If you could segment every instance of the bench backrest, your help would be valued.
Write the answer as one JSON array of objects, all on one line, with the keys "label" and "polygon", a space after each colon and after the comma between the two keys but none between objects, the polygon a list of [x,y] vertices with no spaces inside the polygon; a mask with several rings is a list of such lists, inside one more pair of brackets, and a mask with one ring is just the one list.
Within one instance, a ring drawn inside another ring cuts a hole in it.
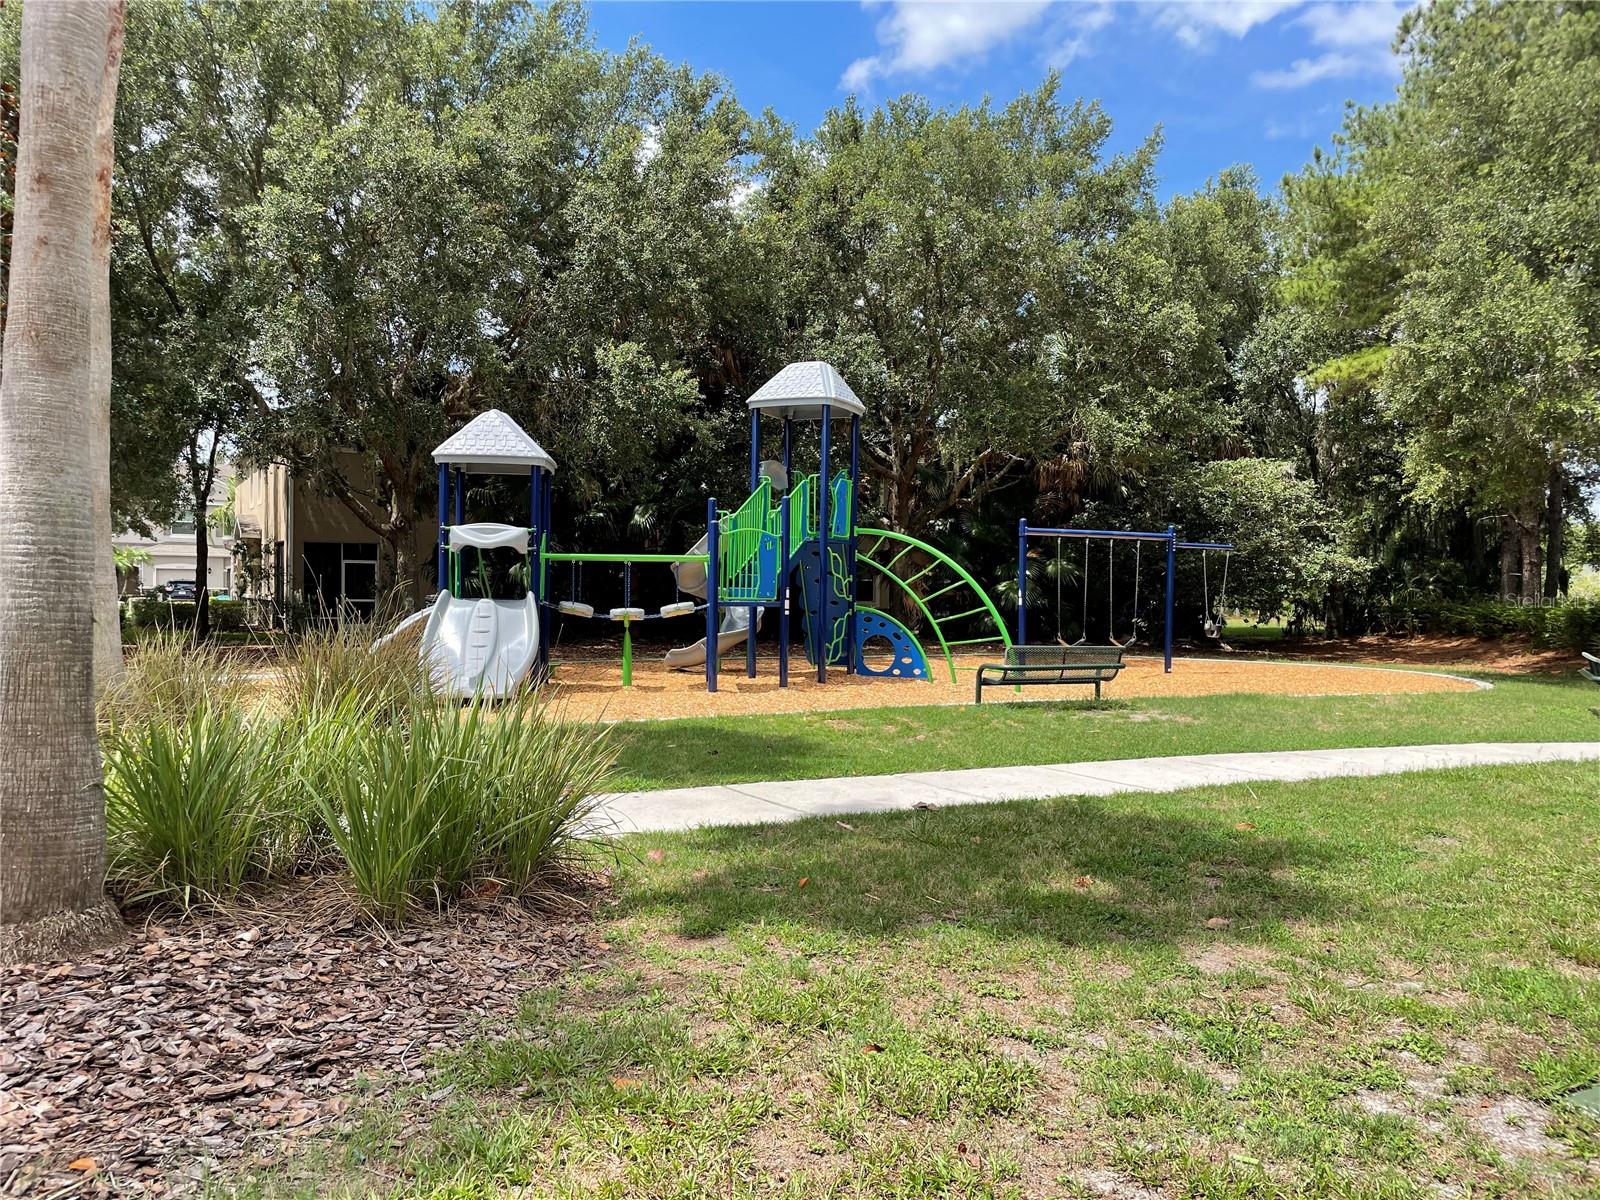
[{"label": "bench backrest", "polygon": [[[1006,682],[1046,683],[1051,682],[1090,682],[1114,678],[1122,668],[1123,649],[1115,646],[1082,644],[1078,645],[1014,645],[1007,648],[1002,678]],[[1013,674],[1008,668],[1018,668]]]},{"label": "bench backrest", "polygon": [[1123,648],[1111,645],[1080,644],[1076,645],[1011,645],[1006,652],[1006,665],[1038,667],[1057,665],[1065,667],[1089,665],[1121,665],[1123,660]]}]

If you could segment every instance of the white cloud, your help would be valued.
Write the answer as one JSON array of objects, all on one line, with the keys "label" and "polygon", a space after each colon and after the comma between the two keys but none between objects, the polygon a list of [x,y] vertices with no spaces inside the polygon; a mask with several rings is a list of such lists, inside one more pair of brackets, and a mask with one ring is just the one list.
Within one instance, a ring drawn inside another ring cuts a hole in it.
[{"label": "white cloud", "polygon": [[1090,52],[1092,36],[1112,23],[1114,16],[1111,0],[1099,0],[1095,2],[1082,0],[1059,7],[1062,16],[1046,34],[1046,41],[1054,43],[1044,57],[1051,68],[1064,68],[1072,62]]},{"label": "white cloud", "polygon": [[851,62],[839,81],[846,90],[861,90],[874,79],[902,73],[925,73],[967,58],[978,57],[1038,22],[1049,6],[1049,0],[896,0],[888,14],[877,24],[876,35],[883,52]]},{"label": "white cloud", "polygon": [[1365,59],[1361,56],[1338,51],[1333,51],[1311,58],[1295,59],[1288,68],[1253,72],[1250,79],[1256,86],[1269,89],[1282,90],[1300,88],[1323,79],[1339,77],[1359,73],[1365,65]]},{"label": "white cloud", "polygon": [[1333,47],[1356,47],[1389,46],[1402,16],[1412,5],[1401,0],[1371,0],[1363,3],[1316,3],[1294,19],[1294,24],[1306,27],[1314,44]]},{"label": "white cloud", "polygon": [[1185,45],[1197,49],[1206,46],[1219,32],[1239,39],[1256,26],[1265,23],[1284,11],[1298,6],[1303,0],[1168,0],[1156,8],[1155,18],[1158,24],[1170,30]]},{"label": "white cloud", "polygon": [[1297,59],[1287,68],[1253,73],[1251,79],[1256,86],[1271,89],[1295,89],[1325,79],[1364,74],[1397,73],[1400,65],[1390,46],[1401,16],[1412,5],[1406,0],[1362,0],[1356,3],[1315,3],[1295,18],[1293,24],[1307,28],[1312,45],[1327,48],[1319,55]]}]

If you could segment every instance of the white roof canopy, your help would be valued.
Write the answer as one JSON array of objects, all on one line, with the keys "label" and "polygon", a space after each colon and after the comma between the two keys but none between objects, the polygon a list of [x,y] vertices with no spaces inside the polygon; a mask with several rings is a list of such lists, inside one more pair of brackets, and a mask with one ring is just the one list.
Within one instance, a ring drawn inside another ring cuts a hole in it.
[{"label": "white roof canopy", "polygon": [[775,412],[782,416],[805,420],[818,420],[824,407],[858,416],[864,414],[866,408],[832,364],[820,360],[788,364],[752,395],[747,402],[749,409]]},{"label": "white roof canopy", "polygon": [[495,408],[479,415],[433,451],[433,461],[481,474],[527,474],[538,468],[554,473],[556,466],[554,459],[508,415]]}]

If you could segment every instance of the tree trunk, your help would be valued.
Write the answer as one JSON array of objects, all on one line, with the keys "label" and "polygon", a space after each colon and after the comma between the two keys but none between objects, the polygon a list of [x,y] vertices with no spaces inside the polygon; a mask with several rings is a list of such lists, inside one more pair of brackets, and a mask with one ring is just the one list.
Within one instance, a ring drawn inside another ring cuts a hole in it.
[{"label": "tree trunk", "polygon": [[1545,520],[1547,545],[1545,559],[1544,597],[1554,600],[1564,591],[1562,572],[1565,553],[1565,478],[1559,464],[1553,464],[1548,485]]},{"label": "tree trunk", "polygon": [[211,630],[208,581],[209,557],[209,531],[206,521],[207,512],[205,503],[201,502],[194,506],[195,528],[195,564],[196,580],[193,636],[196,646],[209,639]]},{"label": "tree trunk", "polygon": [[90,499],[95,523],[94,546],[96,561],[93,590],[95,683],[98,691],[121,677],[123,667],[118,579],[113,559],[110,472],[110,409],[112,374],[109,273],[111,242],[111,197],[114,150],[113,124],[124,28],[124,0],[110,0],[107,36],[94,139],[95,172],[94,227],[92,235],[90,357],[91,417],[88,429],[88,461],[91,473]]},{"label": "tree trunk", "polygon": [[420,604],[421,596],[420,582],[415,549],[415,525],[407,522],[388,538],[392,555],[393,571],[391,604],[406,601],[410,602],[408,611],[413,610]]},{"label": "tree trunk", "polygon": [[1542,492],[1527,499],[1518,510],[1517,529],[1520,546],[1521,567],[1520,596],[1523,603],[1536,603],[1540,597],[1541,575],[1540,516],[1545,503]]},{"label": "tree trunk", "polygon": [[101,770],[96,735],[93,673],[95,538],[90,459],[80,448],[93,423],[90,351],[94,304],[95,125],[113,19],[107,4],[76,0],[30,0],[23,10],[21,38],[21,122],[8,314],[0,379],[0,601],[0,820],[5,839],[0,861],[0,963],[80,954],[116,931],[119,918],[104,897],[105,829]]},{"label": "tree trunk", "polygon": [[1502,600],[1513,600],[1517,594],[1517,575],[1520,558],[1520,544],[1514,518],[1509,514],[1502,514],[1500,518],[1500,596]]}]

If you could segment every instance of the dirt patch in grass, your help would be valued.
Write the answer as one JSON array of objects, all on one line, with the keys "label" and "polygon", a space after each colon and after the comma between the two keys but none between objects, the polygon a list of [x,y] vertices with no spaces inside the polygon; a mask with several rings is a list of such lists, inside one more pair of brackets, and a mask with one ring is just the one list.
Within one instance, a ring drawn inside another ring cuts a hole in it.
[{"label": "dirt patch in grass", "polygon": [[1547,1108],[1532,1101],[1518,1097],[1504,1097],[1485,1104],[1467,1114],[1471,1125],[1500,1152],[1514,1158],[1537,1157],[1563,1153],[1564,1147],[1545,1133],[1551,1117]]},{"label": "dirt patch in grass", "polygon": [[1218,942],[1189,945],[1185,951],[1185,959],[1205,976],[1222,976],[1240,969],[1249,969],[1263,974],[1276,975],[1268,966],[1278,955],[1267,947],[1249,944]]},{"label": "dirt patch in grass", "polygon": [[[784,1186],[800,1175],[808,1180],[813,1194],[821,1194],[827,1190],[822,1184],[836,1179],[851,1166],[850,1156],[840,1152],[818,1131],[783,1120],[765,1122],[749,1137],[745,1145],[751,1157],[751,1164],[758,1176],[774,1186]],[[795,1100],[788,1107],[802,1102]]]}]

